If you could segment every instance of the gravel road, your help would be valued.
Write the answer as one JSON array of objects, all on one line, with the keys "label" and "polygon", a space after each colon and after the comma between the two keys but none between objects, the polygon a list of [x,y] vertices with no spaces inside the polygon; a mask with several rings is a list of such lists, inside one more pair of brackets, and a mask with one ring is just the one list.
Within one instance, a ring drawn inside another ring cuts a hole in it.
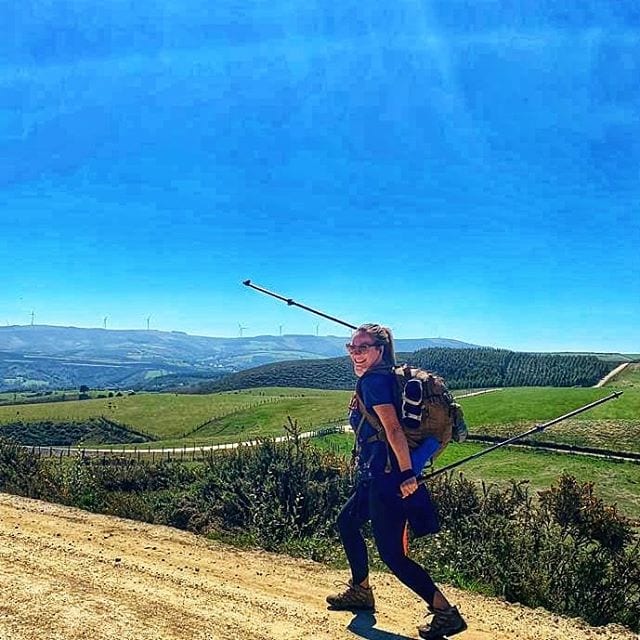
[{"label": "gravel road", "polygon": [[[242,551],[167,527],[148,525],[0,493],[0,640],[241,640],[336,640],[362,638],[369,640],[404,640],[417,637],[416,630],[424,609],[413,595],[388,574],[373,575],[379,612],[374,615],[327,611],[324,595],[335,588],[334,582],[347,579],[345,573],[331,570],[321,565],[264,552]],[[595,629],[579,621],[447,588],[469,621],[469,630],[458,637],[462,640],[637,640],[638,636],[617,626]]]}]

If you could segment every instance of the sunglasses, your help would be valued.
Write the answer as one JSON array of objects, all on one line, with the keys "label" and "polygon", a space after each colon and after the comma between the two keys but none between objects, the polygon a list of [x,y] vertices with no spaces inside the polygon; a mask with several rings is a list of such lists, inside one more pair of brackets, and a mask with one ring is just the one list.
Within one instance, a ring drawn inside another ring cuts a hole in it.
[{"label": "sunglasses", "polygon": [[373,348],[377,348],[381,346],[377,344],[369,344],[355,345],[351,343],[347,343],[345,346],[349,354],[353,354],[362,355],[367,353],[369,349]]}]

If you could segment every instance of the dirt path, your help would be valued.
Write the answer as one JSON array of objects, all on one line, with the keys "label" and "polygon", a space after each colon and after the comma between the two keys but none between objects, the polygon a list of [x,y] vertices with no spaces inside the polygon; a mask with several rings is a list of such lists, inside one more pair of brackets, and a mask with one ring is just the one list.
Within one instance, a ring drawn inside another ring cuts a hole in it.
[{"label": "dirt path", "polygon": [[[261,552],[240,551],[178,530],[83,512],[76,509],[0,494],[0,640],[262,640],[333,640],[363,638],[370,640],[403,640],[416,637],[415,628],[421,621],[422,606],[414,596],[387,574],[374,575],[379,612],[374,616],[327,611],[323,597],[344,574],[314,563]],[[449,590],[468,618],[470,630],[460,636],[461,640],[584,640],[588,639],[629,640],[638,636],[615,626],[595,630],[580,622],[478,596]]]},{"label": "dirt path", "polygon": [[596,384],[595,383],[594,388],[599,388],[605,386],[605,384],[611,380],[629,366],[630,362],[625,362],[616,367],[605,376]]}]

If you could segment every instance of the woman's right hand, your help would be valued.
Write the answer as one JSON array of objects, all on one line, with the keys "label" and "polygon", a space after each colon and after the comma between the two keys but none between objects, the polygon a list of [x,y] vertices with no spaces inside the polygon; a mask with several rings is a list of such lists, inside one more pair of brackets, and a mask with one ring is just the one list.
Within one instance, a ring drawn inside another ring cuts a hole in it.
[{"label": "woman's right hand", "polygon": [[415,475],[401,482],[399,489],[403,498],[408,497],[414,493],[418,488],[418,484],[417,479]]}]

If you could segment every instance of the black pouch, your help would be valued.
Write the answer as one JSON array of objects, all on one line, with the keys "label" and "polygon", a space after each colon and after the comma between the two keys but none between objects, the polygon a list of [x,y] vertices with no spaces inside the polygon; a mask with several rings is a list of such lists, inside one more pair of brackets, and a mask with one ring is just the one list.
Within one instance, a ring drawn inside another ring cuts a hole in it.
[{"label": "black pouch", "polygon": [[421,537],[430,534],[434,534],[440,532],[440,525],[437,510],[432,500],[429,492],[425,484],[420,484],[418,489],[411,495],[403,499],[405,513],[414,537]]}]

